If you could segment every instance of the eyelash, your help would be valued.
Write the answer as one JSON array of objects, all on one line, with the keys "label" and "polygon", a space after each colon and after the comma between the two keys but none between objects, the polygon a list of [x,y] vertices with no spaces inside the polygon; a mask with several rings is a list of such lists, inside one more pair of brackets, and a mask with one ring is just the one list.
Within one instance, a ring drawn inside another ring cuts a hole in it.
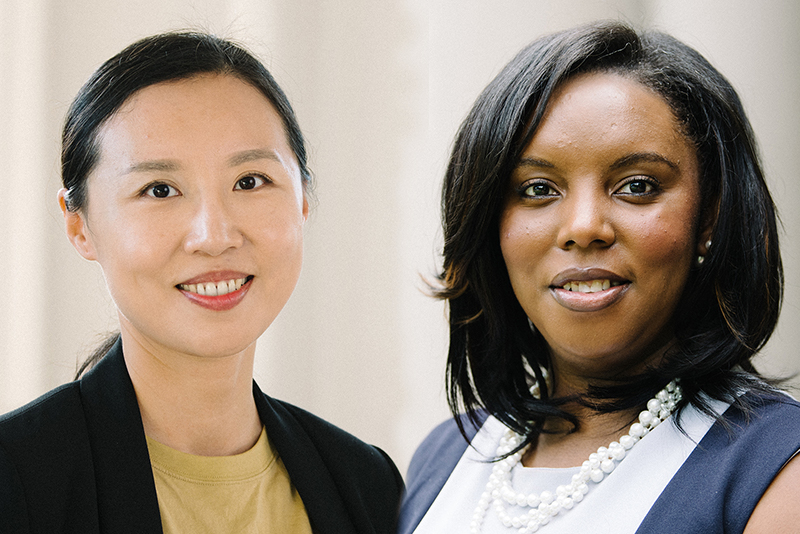
[{"label": "eyelash", "polygon": [[[644,197],[656,194],[660,189],[660,182],[653,178],[645,176],[635,176],[637,177],[632,177],[622,184],[615,192],[624,195],[636,197]],[[651,189],[643,192],[622,192],[622,189],[630,186],[630,184],[643,183]]]},{"label": "eyelash", "polygon": [[140,192],[140,196],[148,196],[159,199],[172,197],[173,196],[178,196],[175,194],[169,194],[165,197],[161,197],[151,194],[155,188],[161,186],[165,186],[171,189],[170,193],[174,192],[173,191],[179,195],[181,193],[175,187],[171,185],[164,182],[152,182],[144,187]]},{"label": "eyelash", "polygon": [[[544,181],[535,181],[533,182],[527,182],[522,185],[519,189],[519,193],[521,197],[528,199],[550,199],[558,196],[551,193],[556,190],[548,183]],[[529,194],[528,191],[538,186],[547,187],[550,193],[542,195]]]},{"label": "eyelash", "polygon": [[[236,179],[234,187],[234,190],[243,190],[245,191],[257,189],[261,186],[273,183],[271,179],[267,176],[263,174],[255,172],[247,172]],[[248,178],[255,178],[261,180],[262,184],[257,184],[253,187],[248,189],[240,188],[239,186],[241,181]]]}]

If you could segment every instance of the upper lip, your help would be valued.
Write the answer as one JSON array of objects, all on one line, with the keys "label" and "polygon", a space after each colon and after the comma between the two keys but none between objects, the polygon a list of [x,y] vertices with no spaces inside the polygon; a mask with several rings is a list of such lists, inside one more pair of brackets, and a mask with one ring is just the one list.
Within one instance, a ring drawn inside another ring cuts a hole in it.
[{"label": "upper lip", "polygon": [[552,281],[550,287],[562,287],[569,282],[575,282],[599,280],[608,280],[612,282],[623,283],[628,282],[628,280],[613,272],[598,268],[569,268],[557,274]]},{"label": "upper lip", "polygon": [[217,271],[211,271],[193,277],[175,285],[187,285],[209,283],[216,283],[224,281],[246,278],[252,275],[240,271],[228,270],[221,270]]}]

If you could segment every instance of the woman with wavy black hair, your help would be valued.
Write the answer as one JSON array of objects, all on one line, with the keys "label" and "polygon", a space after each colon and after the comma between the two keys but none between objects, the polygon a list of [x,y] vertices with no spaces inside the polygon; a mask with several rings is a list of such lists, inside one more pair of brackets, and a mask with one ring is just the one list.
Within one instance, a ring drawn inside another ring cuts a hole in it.
[{"label": "woman with wavy black hair", "polygon": [[266,532],[393,533],[402,481],[392,461],[380,451],[301,409],[266,396],[253,382],[255,343],[285,305],[299,277],[311,182],[303,137],[288,99],[262,64],[237,44],[203,33],[170,33],[141,39],[102,65],[82,88],[68,112],[63,133],[61,205],[70,242],[85,259],[99,262],[118,312],[121,333],[111,338],[79,371],[79,378],[0,418],[0,533]]},{"label": "woman with wavy black hair", "polygon": [[449,403],[455,419],[436,428],[419,448],[410,466],[400,532],[582,532],[788,532],[798,525],[796,497],[800,488],[800,406],[757,372],[750,361],[773,333],[781,304],[783,281],[775,209],[762,173],[750,125],[735,90],[699,53],[668,35],[636,32],[619,23],[598,23],[542,37],[521,51],[482,92],[457,134],[443,188],[444,260],[438,296],[449,303],[450,343],[448,358]]}]

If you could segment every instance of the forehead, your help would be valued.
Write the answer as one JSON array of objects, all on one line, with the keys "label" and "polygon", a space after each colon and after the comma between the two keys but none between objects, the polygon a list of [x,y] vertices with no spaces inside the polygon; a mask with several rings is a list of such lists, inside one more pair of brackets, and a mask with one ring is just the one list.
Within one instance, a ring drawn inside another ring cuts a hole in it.
[{"label": "forehead", "polygon": [[552,142],[565,145],[578,140],[589,141],[610,141],[622,139],[627,135],[637,137],[641,140],[651,139],[686,145],[689,141],[669,104],[662,96],[636,80],[617,73],[593,72],[576,75],[564,82],[552,94],[544,114],[534,134],[534,140]]},{"label": "forehead", "polygon": [[211,169],[227,165],[236,154],[259,152],[274,154],[277,162],[294,175],[298,167],[297,159],[288,142],[283,121],[271,102],[257,88],[233,75],[204,74],[181,80],[155,84],[137,91],[101,129],[98,138],[100,156],[96,170],[118,175],[145,162],[169,162],[170,168],[195,169]]},{"label": "forehead", "polygon": [[100,129],[101,149],[111,148],[118,140],[155,150],[160,146],[174,147],[182,142],[188,143],[214,141],[222,148],[225,143],[258,142],[288,146],[282,119],[270,101],[257,88],[235,76],[215,74],[201,74],[184,79],[153,84],[136,91]]}]

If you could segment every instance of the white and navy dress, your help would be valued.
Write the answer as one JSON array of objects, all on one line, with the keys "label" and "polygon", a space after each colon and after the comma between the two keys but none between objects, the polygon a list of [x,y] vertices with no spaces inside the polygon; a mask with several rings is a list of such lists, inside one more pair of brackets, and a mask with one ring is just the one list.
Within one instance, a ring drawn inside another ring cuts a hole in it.
[{"label": "white and navy dress", "polygon": [[[629,451],[624,460],[599,484],[589,483],[589,493],[570,510],[562,512],[538,530],[544,534],[605,533],[741,533],[760,498],[778,472],[800,449],[800,404],[787,396],[777,395],[769,398],[757,398],[755,412],[746,415],[736,408],[717,402],[715,407],[728,423],[727,427],[690,406],[681,415],[682,432],[673,424],[673,417],[657,427]],[[417,449],[408,472],[406,494],[401,510],[399,534],[467,533],[476,507],[491,473],[498,443],[507,428],[495,418],[489,416],[476,434],[473,427],[469,448],[452,420],[437,427]],[[512,472],[513,487],[517,492],[537,494],[569,482],[579,467],[566,469],[528,468],[517,465]],[[504,527],[490,506],[482,525],[483,534],[511,533],[517,530]],[[524,510],[511,508],[510,515],[520,515]]]}]

